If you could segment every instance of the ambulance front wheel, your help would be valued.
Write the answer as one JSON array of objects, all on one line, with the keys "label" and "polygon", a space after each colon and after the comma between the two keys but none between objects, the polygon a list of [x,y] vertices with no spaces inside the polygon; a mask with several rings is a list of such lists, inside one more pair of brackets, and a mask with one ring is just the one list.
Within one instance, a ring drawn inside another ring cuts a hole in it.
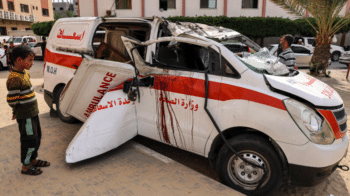
[{"label": "ambulance front wheel", "polygon": [[62,86],[57,92],[55,96],[56,109],[58,117],[64,122],[69,123],[73,123],[77,121],[77,119],[72,116],[65,114],[65,115],[60,111],[59,106],[60,105],[59,100],[60,100],[59,98],[64,88],[64,86]]},{"label": "ambulance front wheel", "polygon": [[221,148],[218,157],[216,167],[217,165],[217,171],[220,181],[224,184],[247,195],[268,195],[279,189],[283,179],[282,164],[272,145],[267,141],[265,139],[255,135],[245,134],[233,138],[228,141],[229,145],[239,154],[251,163],[265,167],[267,172],[265,179],[259,189],[256,192],[255,189],[263,178],[264,170],[245,162],[233,153],[226,144]]}]

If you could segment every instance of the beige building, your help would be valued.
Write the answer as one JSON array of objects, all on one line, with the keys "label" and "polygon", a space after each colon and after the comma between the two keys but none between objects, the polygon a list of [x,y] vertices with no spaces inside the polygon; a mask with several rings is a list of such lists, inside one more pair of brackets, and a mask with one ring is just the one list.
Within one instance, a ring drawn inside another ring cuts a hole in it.
[{"label": "beige building", "polygon": [[54,20],[53,9],[52,4],[52,0],[0,0],[0,35],[8,35],[10,31],[21,31],[30,30],[33,23],[37,22],[50,21]]}]

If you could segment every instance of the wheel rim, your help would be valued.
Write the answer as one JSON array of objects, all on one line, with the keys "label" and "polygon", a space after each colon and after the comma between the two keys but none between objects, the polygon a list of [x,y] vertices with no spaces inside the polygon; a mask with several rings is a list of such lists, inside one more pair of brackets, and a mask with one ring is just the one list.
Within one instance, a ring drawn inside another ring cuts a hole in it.
[{"label": "wheel rim", "polygon": [[339,60],[339,56],[336,52],[333,56],[334,61],[338,61]]},{"label": "wheel rim", "polygon": [[[247,190],[254,190],[257,186],[260,180],[262,179],[264,172],[263,170],[257,167],[255,167],[250,164],[246,163],[237,156],[233,155],[230,159],[228,163],[228,173],[230,178],[235,184],[240,186]],[[244,157],[248,161],[266,168],[268,172],[267,177],[262,185],[263,186],[267,183],[270,177],[271,172],[270,171],[270,167],[267,161],[263,156],[256,152],[252,151],[241,151],[239,154]]]}]

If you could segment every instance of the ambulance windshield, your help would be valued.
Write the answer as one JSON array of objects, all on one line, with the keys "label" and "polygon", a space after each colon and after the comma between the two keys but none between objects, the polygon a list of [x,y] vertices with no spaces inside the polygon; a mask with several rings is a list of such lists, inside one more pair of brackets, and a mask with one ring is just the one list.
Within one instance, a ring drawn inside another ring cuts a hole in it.
[{"label": "ambulance windshield", "polygon": [[262,48],[256,53],[243,58],[241,58],[237,56],[239,60],[241,60],[247,67],[256,72],[260,73],[264,73],[272,75],[285,75],[289,74],[289,72],[286,66],[278,61],[278,58],[270,54],[269,50],[266,48]]}]

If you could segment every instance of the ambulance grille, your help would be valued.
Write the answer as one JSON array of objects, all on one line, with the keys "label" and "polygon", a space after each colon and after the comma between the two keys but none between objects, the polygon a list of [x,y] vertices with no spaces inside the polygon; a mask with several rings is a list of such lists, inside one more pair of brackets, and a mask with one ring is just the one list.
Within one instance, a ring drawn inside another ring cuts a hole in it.
[{"label": "ambulance grille", "polygon": [[344,106],[341,106],[343,107],[338,109],[332,110],[332,111],[336,119],[339,126],[341,132],[343,133],[347,131],[347,117]]}]

